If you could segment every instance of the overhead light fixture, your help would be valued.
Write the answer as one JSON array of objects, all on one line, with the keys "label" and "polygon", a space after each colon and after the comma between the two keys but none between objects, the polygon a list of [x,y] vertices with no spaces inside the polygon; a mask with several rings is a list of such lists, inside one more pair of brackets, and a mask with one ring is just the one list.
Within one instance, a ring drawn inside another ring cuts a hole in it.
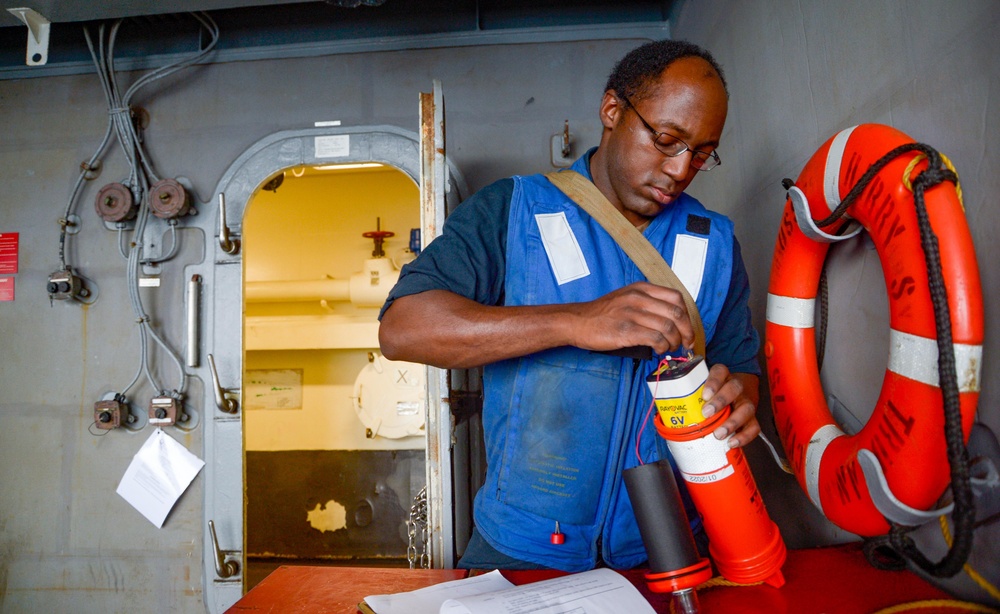
[{"label": "overhead light fixture", "polygon": [[380,163],[370,162],[363,163],[357,163],[335,164],[316,166],[314,170],[345,170],[383,167],[384,165]]}]

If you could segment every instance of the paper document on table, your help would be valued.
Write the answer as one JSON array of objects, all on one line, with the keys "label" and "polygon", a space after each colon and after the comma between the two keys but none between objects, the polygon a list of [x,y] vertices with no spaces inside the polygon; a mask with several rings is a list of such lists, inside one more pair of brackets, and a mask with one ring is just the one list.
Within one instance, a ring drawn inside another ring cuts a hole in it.
[{"label": "paper document on table", "polygon": [[364,598],[364,603],[377,614],[440,614],[442,603],[449,599],[495,592],[515,586],[502,576],[499,571],[495,570],[489,573],[458,580],[446,582],[410,592],[369,596]]},{"label": "paper document on table", "polygon": [[448,582],[410,592],[366,597],[364,603],[377,614],[618,614],[625,612],[632,614],[655,614],[654,610],[638,590],[625,577],[610,569],[602,568],[518,586],[514,586],[496,571],[466,579]]},{"label": "paper document on table", "polygon": [[610,569],[603,568],[519,586],[494,593],[450,599],[441,606],[440,614],[616,614],[624,612],[631,614],[655,614],[654,610],[638,590],[625,577]]},{"label": "paper document on table", "polygon": [[160,529],[168,514],[181,495],[188,487],[205,463],[158,427],[136,454],[126,471],[116,492]]}]

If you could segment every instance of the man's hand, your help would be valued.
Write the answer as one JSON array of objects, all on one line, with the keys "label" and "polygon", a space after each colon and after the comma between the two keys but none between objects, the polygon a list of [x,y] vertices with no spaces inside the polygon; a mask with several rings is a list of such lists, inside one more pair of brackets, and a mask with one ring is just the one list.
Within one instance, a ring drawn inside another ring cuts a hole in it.
[{"label": "man's hand", "polygon": [[681,294],[677,291],[640,281],[588,302],[582,303],[524,306],[486,306],[445,290],[431,290],[397,299],[383,314],[379,331],[381,348],[385,358],[429,364],[443,368],[470,368],[561,346],[574,346],[589,350],[604,351],[647,345],[660,354],[694,344],[694,332]]},{"label": "man's hand", "polygon": [[741,447],[747,444],[760,433],[760,427],[755,416],[757,405],[759,401],[759,377],[743,373],[732,374],[725,365],[715,364],[711,369],[704,388],[703,397],[707,402],[703,408],[703,414],[707,418],[720,411],[727,405],[731,405],[731,413],[725,422],[714,431],[716,439],[723,439],[731,433],[736,433],[729,441],[730,447]]},{"label": "man's hand", "polygon": [[574,336],[572,345],[585,349],[604,351],[636,346],[650,346],[659,354],[675,350],[682,345],[689,348],[693,346],[695,336],[681,292],[646,282],[637,282],[612,292],[591,302],[565,306],[579,315],[580,321],[573,329]]}]

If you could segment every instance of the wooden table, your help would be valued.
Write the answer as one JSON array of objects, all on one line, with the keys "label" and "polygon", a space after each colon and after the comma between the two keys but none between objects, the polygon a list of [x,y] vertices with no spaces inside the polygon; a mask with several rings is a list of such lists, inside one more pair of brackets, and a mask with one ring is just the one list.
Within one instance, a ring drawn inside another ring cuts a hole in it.
[{"label": "wooden table", "polygon": [[[870,614],[887,607],[924,599],[948,599],[949,595],[912,573],[883,571],[872,568],[865,559],[857,543],[842,546],[789,551],[783,571],[787,583],[779,589],[763,585],[744,587],[714,587],[697,591],[702,612],[781,614]],[[465,570],[418,570],[381,568],[282,566],[263,580],[230,609],[230,613],[308,613],[357,614],[356,606],[367,595],[408,591],[441,582],[466,577]],[[670,595],[652,594],[646,587],[642,569],[622,572],[647,598],[657,612],[669,612]],[[530,572],[504,571],[504,575],[516,585],[552,577],[559,572]],[[956,609],[943,608],[933,612],[960,612]]]}]

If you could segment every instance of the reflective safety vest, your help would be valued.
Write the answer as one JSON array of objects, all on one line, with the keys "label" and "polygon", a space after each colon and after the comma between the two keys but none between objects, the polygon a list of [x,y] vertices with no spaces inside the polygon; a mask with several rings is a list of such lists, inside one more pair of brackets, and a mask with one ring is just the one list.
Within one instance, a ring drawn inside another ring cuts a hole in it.
[{"label": "reflective safety vest", "polygon": [[[637,361],[567,346],[487,365],[484,374],[484,425],[488,466],[486,480],[475,499],[474,517],[478,530],[493,547],[510,557],[568,571],[592,569],[600,558],[614,568],[631,568],[644,562],[646,555],[622,478],[622,470],[638,465],[636,438],[643,463],[662,458],[648,408],[652,400],[644,381],[657,360]],[[588,302],[645,277],[600,225],[541,175],[514,177],[506,251],[505,306]],[[643,231],[696,299],[708,342],[712,339],[732,276],[733,226],[726,217],[706,210],[696,199],[683,194]],[[589,178],[589,153],[574,163],[573,169]],[[556,522],[565,540],[559,545],[550,540]]]}]

